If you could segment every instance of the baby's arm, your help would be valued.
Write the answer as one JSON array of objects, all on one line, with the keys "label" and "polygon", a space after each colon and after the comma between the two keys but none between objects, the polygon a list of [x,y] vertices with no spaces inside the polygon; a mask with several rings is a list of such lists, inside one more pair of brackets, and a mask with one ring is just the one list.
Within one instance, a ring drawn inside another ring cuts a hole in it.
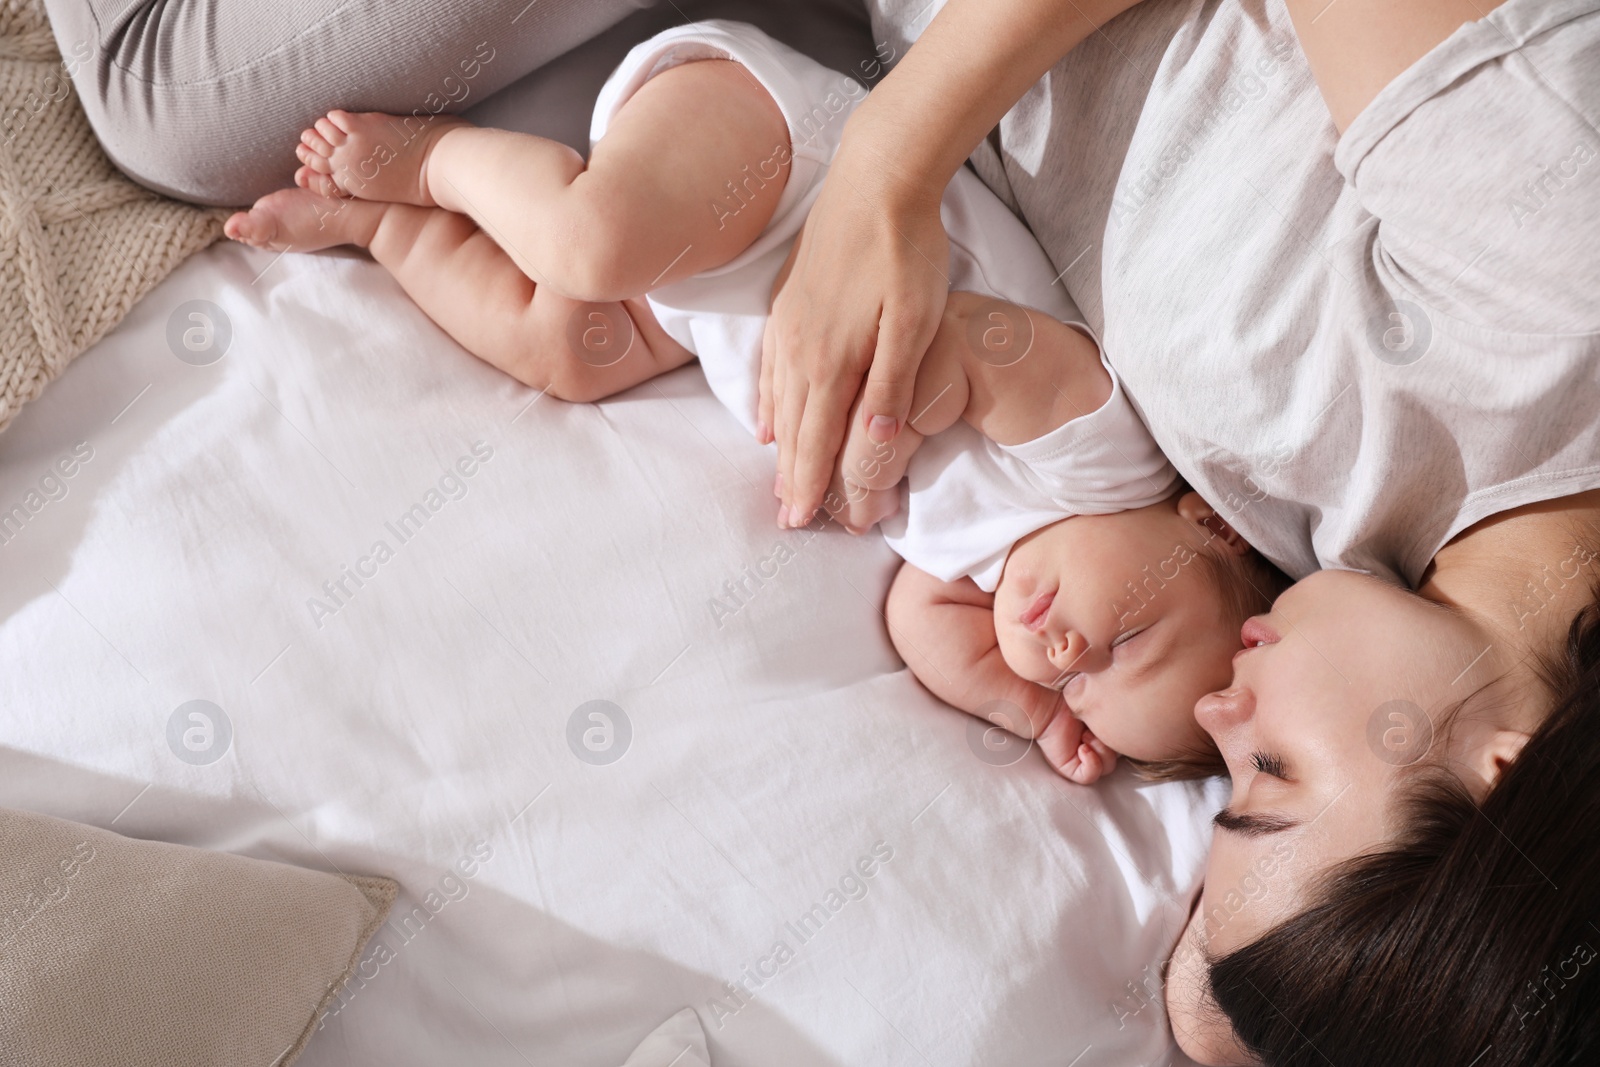
[{"label": "baby's arm", "polygon": [[962,418],[997,444],[1013,445],[1031,441],[1101,407],[1111,394],[1112,384],[1094,341],[1082,332],[1043,313],[970,292],[952,292],[937,333],[918,372],[911,420],[890,445],[875,444],[865,434],[860,419],[852,418],[834,489],[849,502],[839,520],[858,532],[884,516],[873,495],[893,488],[902,478],[910,458],[925,437],[943,431]]},{"label": "baby's arm", "polygon": [[912,672],[934,696],[972,715],[991,701],[1004,700],[1018,709],[1021,721],[996,723],[1021,737],[1036,739],[1048,763],[1065,777],[1080,784],[1091,784],[1114,766],[1116,756],[1067,710],[1059,692],[1022,679],[1006,665],[999,649],[993,619],[993,597],[968,579],[947,583],[906,563],[890,588],[886,610],[891,639]]}]

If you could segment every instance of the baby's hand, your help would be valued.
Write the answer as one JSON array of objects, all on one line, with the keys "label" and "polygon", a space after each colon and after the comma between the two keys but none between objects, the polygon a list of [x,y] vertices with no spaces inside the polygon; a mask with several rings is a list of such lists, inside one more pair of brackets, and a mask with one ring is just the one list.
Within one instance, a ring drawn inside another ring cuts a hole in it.
[{"label": "baby's hand", "polygon": [[900,491],[898,486],[882,490],[868,489],[852,481],[847,480],[842,471],[836,470],[825,495],[823,508],[827,518],[838,523],[848,532],[859,536],[898,512],[900,503]]},{"label": "baby's hand", "polygon": [[1078,784],[1091,785],[1114,768],[1117,754],[1097,738],[1080,719],[1070,713],[1064,703],[1036,740],[1047,762],[1062,776]]},{"label": "baby's hand", "polygon": [[847,433],[845,442],[824,498],[823,510],[850,533],[860,535],[898,512],[900,504],[900,483],[910,454],[922,437],[907,426],[893,444],[872,443],[853,413],[851,421],[854,428]]}]

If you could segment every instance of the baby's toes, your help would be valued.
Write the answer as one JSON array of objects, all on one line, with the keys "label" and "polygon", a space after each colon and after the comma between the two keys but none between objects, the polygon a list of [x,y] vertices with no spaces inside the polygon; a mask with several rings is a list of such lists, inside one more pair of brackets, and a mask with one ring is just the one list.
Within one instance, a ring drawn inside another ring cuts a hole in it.
[{"label": "baby's toes", "polygon": [[304,144],[296,145],[296,154],[301,163],[313,170],[323,174],[332,174],[332,165],[328,157],[321,154]]},{"label": "baby's toes", "polygon": [[332,154],[333,146],[313,127],[303,130],[300,139],[302,145],[318,155],[326,156]]},{"label": "baby's toes", "polygon": [[353,136],[370,130],[372,126],[388,117],[384,112],[367,112],[355,113],[340,109],[333,109],[328,112],[327,117],[328,122],[344,135]]},{"label": "baby's toes", "polygon": [[301,166],[295,173],[294,178],[295,184],[301,188],[321,196],[335,198],[346,196],[331,177],[307,166]]},{"label": "baby's toes", "polygon": [[[345,127],[337,124],[327,115],[316,120],[314,124],[314,130],[329,146],[329,153],[342,146],[346,142],[348,135]],[[346,113],[330,111],[330,115],[342,115]]]},{"label": "baby's toes", "polygon": [[277,249],[274,243],[278,236],[277,219],[271,212],[262,210],[259,201],[257,206],[246,212],[237,212],[228,218],[224,224],[224,234],[230,239],[256,247]]}]

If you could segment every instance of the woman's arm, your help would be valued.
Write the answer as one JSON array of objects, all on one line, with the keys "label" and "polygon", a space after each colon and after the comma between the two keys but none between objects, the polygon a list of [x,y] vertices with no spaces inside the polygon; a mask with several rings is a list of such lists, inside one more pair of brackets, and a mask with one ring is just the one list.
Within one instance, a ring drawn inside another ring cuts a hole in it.
[{"label": "woman's arm", "polygon": [[849,119],[840,151],[793,252],[767,328],[761,380],[761,423],[779,444],[780,524],[802,525],[821,504],[855,398],[861,392],[860,416],[874,441],[892,441],[909,414],[917,367],[937,327],[947,292],[948,242],[939,218],[939,199],[956,170],[1011,106],[1063,55],[1137,0],[950,0],[902,60]]},{"label": "woman's arm", "polygon": [[1465,24],[1482,18],[1505,0],[1409,0],[1403,4],[1390,0],[1286,0],[1301,45],[1337,128],[1342,132],[1386,85]]}]

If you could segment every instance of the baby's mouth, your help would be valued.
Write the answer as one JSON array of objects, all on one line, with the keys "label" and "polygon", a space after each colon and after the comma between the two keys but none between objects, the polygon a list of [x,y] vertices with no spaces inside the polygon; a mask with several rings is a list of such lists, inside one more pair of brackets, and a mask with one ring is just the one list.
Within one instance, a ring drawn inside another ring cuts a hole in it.
[{"label": "baby's mouth", "polygon": [[1040,630],[1056,596],[1056,591],[1052,590],[1037,597],[1033,602],[1019,617],[1020,624],[1028,631],[1036,633]]},{"label": "baby's mouth", "polygon": [[1067,685],[1073,680],[1079,676],[1081,672],[1074,670],[1068,670],[1063,672],[1056,678],[1047,685],[1047,688],[1060,692],[1064,691]]}]

